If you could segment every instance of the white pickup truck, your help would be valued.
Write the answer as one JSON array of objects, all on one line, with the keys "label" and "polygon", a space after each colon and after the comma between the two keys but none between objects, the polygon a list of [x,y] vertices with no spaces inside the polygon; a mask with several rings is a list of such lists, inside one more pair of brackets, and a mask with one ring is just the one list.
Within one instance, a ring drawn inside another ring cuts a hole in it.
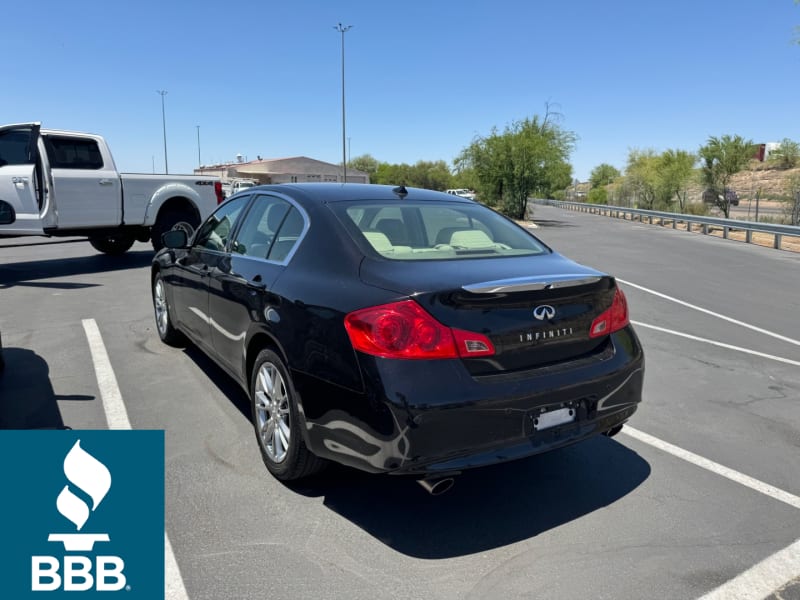
[{"label": "white pickup truck", "polygon": [[0,237],[28,235],[51,236],[86,236],[96,250],[110,254],[123,254],[137,241],[151,240],[156,251],[162,247],[161,233],[176,228],[185,229],[190,235],[223,199],[220,181],[215,177],[191,175],[122,174],[117,171],[106,141],[99,135],[64,131],[41,129],[39,122],[0,126]]}]

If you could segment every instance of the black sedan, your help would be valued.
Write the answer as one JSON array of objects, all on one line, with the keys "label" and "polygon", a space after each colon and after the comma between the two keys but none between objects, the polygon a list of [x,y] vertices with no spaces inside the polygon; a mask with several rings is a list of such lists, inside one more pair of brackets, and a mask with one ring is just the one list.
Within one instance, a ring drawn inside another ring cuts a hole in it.
[{"label": "black sedan", "polygon": [[165,343],[178,344],[188,337],[236,380],[251,398],[254,431],[266,466],[280,480],[309,476],[330,460],[368,471],[412,474],[428,482],[446,481],[461,470],[525,457],[602,434],[615,434],[634,412],[641,399],[644,365],[642,348],[630,324],[626,300],[613,277],[563,258],[514,222],[474,201],[443,193],[404,187],[320,183],[261,186],[232,196],[188,239],[183,231],[168,232],[152,266],[152,290],[158,334]]}]

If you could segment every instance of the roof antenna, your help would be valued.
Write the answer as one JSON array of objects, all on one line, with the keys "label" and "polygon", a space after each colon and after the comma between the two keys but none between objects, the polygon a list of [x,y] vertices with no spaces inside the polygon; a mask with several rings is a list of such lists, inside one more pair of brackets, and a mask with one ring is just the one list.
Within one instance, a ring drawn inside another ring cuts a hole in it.
[{"label": "roof antenna", "polygon": [[401,184],[401,185],[392,189],[393,193],[394,193],[399,196],[401,200],[405,198],[408,194],[408,192],[405,186]]}]

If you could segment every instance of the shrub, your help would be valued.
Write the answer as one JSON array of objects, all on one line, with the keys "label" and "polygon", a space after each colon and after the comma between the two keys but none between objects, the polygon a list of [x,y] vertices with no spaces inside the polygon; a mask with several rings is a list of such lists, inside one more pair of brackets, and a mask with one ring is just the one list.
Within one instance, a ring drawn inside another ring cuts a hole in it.
[{"label": "shrub", "polygon": [[587,202],[593,204],[607,204],[608,194],[605,188],[601,187],[599,188],[594,188],[589,191],[587,197]]},{"label": "shrub", "polygon": [[688,203],[685,207],[684,214],[699,216],[705,216],[709,214],[709,205],[702,203]]}]

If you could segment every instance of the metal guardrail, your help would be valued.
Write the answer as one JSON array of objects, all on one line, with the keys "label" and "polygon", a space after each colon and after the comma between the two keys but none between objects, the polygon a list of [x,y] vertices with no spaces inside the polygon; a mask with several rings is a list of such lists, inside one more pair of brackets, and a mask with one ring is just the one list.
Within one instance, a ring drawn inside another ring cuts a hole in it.
[{"label": "metal guardrail", "polygon": [[552,200],[534,199],[533,204],[549,205],[576,211],[597,214],[626,219],[664,226],[666,222],[671,222],[673,229],[677,229],[678,223],[686,223],[687,231],[692,232],[694,226],[698,225],[703,234],[708,234],[712,227],[721,228],[723,239],[729,239],[730,231],[745,231],[745,242],[753,243],[753,233],[763,233],[772,235],[774,240],[773,245],[774,249],[781,249],[782,240],[784,236],[800,238],[800,226],[781,225],[721,218],[655,211],[614,206]]}]

